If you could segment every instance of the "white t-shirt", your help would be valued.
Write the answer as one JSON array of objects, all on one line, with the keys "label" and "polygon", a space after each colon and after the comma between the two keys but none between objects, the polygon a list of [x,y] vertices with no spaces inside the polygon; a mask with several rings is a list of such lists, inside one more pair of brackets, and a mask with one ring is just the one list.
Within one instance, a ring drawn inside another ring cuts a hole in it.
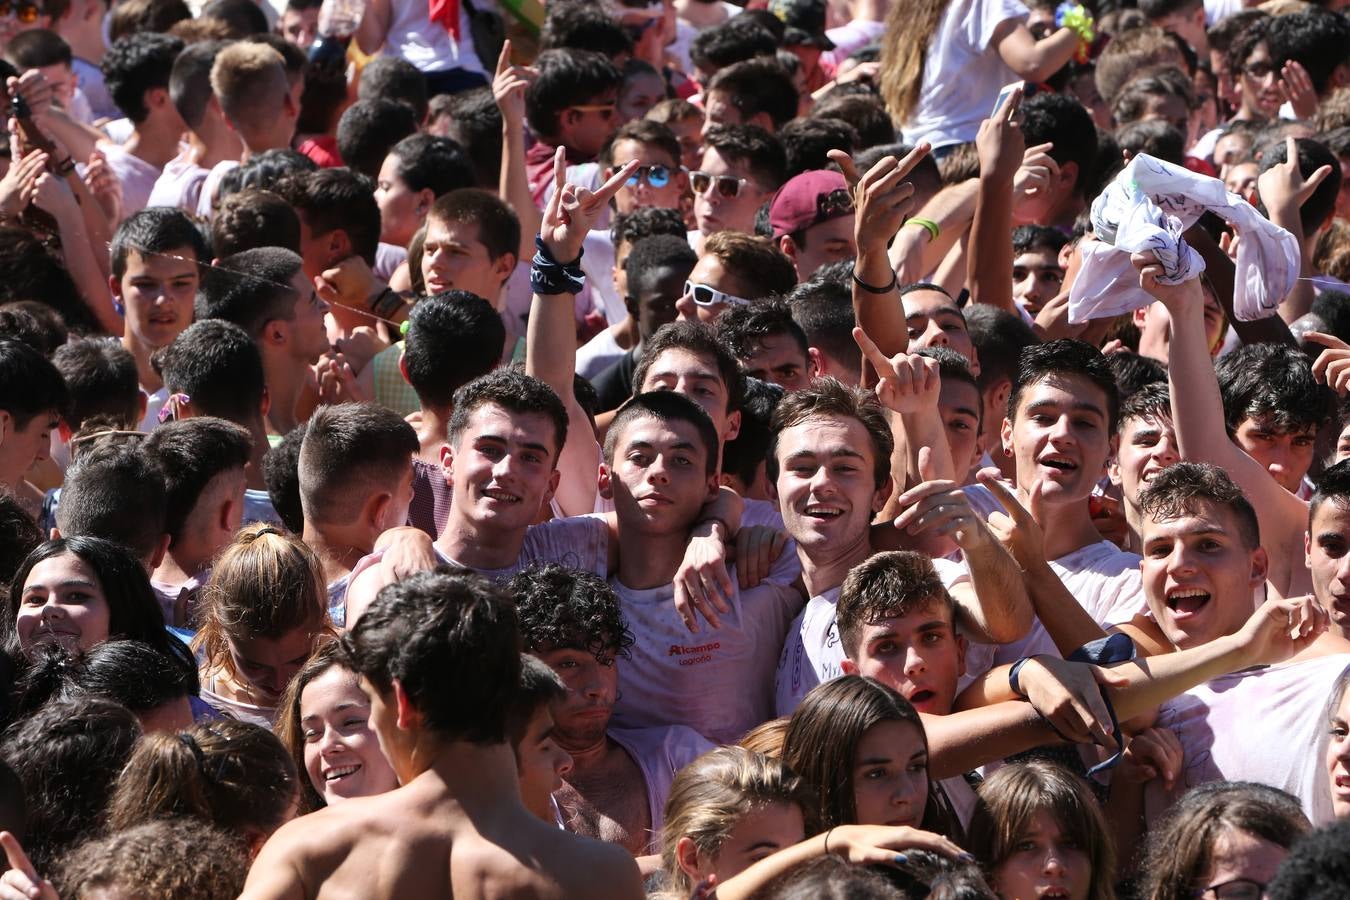
[{"label": "white t-shirt", "polygon": [[[454,68],[461,68],[472,72],[485,73],[484,64],[478,57],[470,37],[471,33],[467,5],[461,2],[459,18],[460,41],[454,42],[444,24],[430,22],[428,4],[423,0],[391,0],[392,17],[386,38],[385,51],[404,59],[426,73],[447,71]],[[495,0],[473,0],[475,8],[496,11]]]},{"label": "white t-shirt", "polygon": [[[743,509],[740,527],[765,526],[781,530],[785,528],[781,512],[776,504],[765,500],[745,499]],[[789,541],[789,549],[795,549],[795,543]]]},{"label": "white t-shirt", "polygon": [[1160,707],[1157,726],[1173,730],[1184,751],[1182,773],[1171,796],[1155,780],[1145,790],[1145,816],[1151,822],[1188,788],[1214,781],[1253,781],[1276,787],[1298,797],[1314,827],[1331,821],[1330,792],[1323,761],[1326,724],[1324,713],[1332,685],[1350,664],[1350,654],[1336,654],[1294,663],[1249,669],[1221,676],[1167,701]]},{"label": "white t-shirt", "polygon": [[117,177],[122,189],[122,199],[121,210],[124,218],[146,208],[151,192],[163,171],[118,146],[104,143],[99,146],[107,160],[109,168]]},{"label": "white t-shirt", "polygon": [[[498,581],[507,580],[529,565],[539,562],[555,562],[572,568],[606,577],[608,569],[608,524],[602,516],[589,515],[554,519],[531,526],[527,531],[516,563],[500,569],[484,569],[468,566],[446,555],[438,545],[432,548],[441,563],[468,568],[487,578]],[[385,551],[381,550],[362,558],[352,570],[351,580],[381,560]]]},{"label": "white t-shirt", "polygon": [[691,729],[679,726],[631,729],[616,727],[609,728],[607,734],[627,752],[642,772],[646,784],[652,830],[647,850],[658,853],[660,835],[664,822],[664,807],[675,773],[715,746]]},{"label": "white t-shirt", "polygon": [[605,327],[577,351],[575,370],[577,375],[590,380],[625,354],[626,350],[619,346],[610,329]]},{"label": "white t-shirt", "polygon": [[607,321],[612,325],[624,320],[628,315],[627,309],[614,284],[613,273],[615,262],[615,250],[608,227],[597,227],[584,238],[581,266],[586,276],[588,285],[595,296],[595,304],[603,313]]},{"label": "white t-shirt", "polygon": [[880,40],[885,31],[885,21],[853,20],[840,27],[826,30],[825,34],[835,45],[835,49],[822,53],[822,60],[837,65],[845,61],[850,55],[872,43]]},{"label": "white t-shirt", "polygon": [[147,207],[172,207],[181,209],[193,214],[197,211],[202,186],[209,174],[208,170],[191,162],[188,151],[185,147],[182,152],[167,164],[152,188],[147,203]]},{"label": "white t-shirt", "polygon": [[[1050,567],[1092,619],[1104,628],[1125,623],[1147,610],[1139,568],[1140,557],[1104,540],[1083,547],[1050,562]],[[1043,654],[1059,656],[1053,640],[1039,620],[1035,618],[1030,632],[1021,640],[1001,645],[971,644],[966,659],[967,679],[973,679],[995,666],[1015,661],[1025,656]],[[973,507],[982,517],[1003,508],[984,485],[972,485],[963,488]]]},{"label": "white t-shirt", "polygon": [[624,619],[634,638],[630,658],[619,665],[619,699],[614,708],[614,721],[623,726],[686,725],[718,744],[735,742],[747,731],[774,716],[773,677],[790,622],[802,607],[801,595],[794,586],[801,569],[794,553],[780,556],[765,581],[752,589],[734,591],[730,612],[721,616],[721,627],[690,634],[674,607],[674,585],[645,590],[631,590],[614,577],[609,582],[620,598]]},{"label": "white t-shirt", "polygon": [[[790,716],[805,695],[815,686],[840,676],[845,656],[836,625],[836,617],[840,588],[835,587],[809,599],[806,607],[790,626],[775,676],[775,709],[778,716]],[[933,564],[938,575],[949,589],[957,583],[970,578],[963,565],[942,559],[934,559]]]},{"label": "white t-shirt", "polygon": [[1010,19],[1025,20],[1029,12],[1022,0],[952,0],[944,12],[927,50],[918,101],[911,118],[902,128],[904,143],[915,144],[922,140],[929,141],[935,148],[974,140],[982,120],[990,116],[1001,87],[1018,79],[990,43],[997,28]]},{"label": "white t-shirt", "polygon": [[225,160],[215,165],[209,172],[201,185],[196,208],[196,214],[209,220],[212,216],[212,209],[213,201],[221,179],[227,172],[238,167],[240,163],[234,160]]}]

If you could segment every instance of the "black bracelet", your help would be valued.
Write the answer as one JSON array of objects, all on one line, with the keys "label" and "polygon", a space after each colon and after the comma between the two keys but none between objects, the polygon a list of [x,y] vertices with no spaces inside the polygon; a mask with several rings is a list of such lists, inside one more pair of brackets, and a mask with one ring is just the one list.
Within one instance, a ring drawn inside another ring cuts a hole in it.
[{"label": "black bracelet", "polygon": [[891,280],[885,287],[878,287],[868,284],[860,279],[855,269],[852,275],[853,282],[865,291],[871,293],[880,295],[889,293],[896,288],[899,279],[893,269],[891,272]]},{"label": "black bracelet", "polygon": [[375,296],[369,301],[369,308],[371,313],[382,318],[386,318],[402,306],[404,301],[402,296],[390,287],[386,288]]},{"label": "black bracelet", "polygon": [[581,256],[571,263],[565,264],[556,261],[540,236],[536,236],[536,253],[532,261],[530,280],[532,292],[539,295],[578,294],[584,287],[584,274],[579,264]]}]

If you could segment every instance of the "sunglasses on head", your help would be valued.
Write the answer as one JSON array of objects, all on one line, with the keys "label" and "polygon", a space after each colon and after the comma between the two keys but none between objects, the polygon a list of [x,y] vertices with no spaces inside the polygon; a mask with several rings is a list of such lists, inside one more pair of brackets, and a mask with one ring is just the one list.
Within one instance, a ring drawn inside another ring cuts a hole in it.
[{"label": "sunglasses on head", "polygon": [[747,306],[752,302],[746,299],[725,293],[705,284],[697,283],[686,280],[684,287],[684,293],[691,296],[697,305],[703,307],[710,307],[724,304],[736,306]]},{"label": "sunglasses on head", "polygon": [[626,183],[630,188],[638,185],[639,181],[644,181],[652,188],[663,188],[669,184],[672,176],[672,171],[669,167],[657,164],[640,166],[635,170]]},{"label": "sunglasses on head", "polygon": [[737,197],[743,186],[747,183],[747,179],[724,175],[715,175],[701,171],[690,172],[690,180],[695,194],[704,194],[715,182],[718,194],[725,198],[730,199]]},{"label": "sunglasses on head", "polygon": [[37,21],[40,13],[39,6],[32,4],[16,4],[9,0],[0,0],[0,18],[9,17],[12,13],[18,21],[24,24],[32,24]]}]

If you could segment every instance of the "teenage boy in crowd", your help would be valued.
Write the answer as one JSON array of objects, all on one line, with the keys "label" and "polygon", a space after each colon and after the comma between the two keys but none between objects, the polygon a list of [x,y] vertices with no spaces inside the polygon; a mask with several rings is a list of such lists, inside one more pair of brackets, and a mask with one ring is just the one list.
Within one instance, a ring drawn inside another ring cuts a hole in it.
[{"label": "teenage boy in crowd", "polygon": [[[1307,593],[1313,588],[1304,555],[1303,536],[1308,524],[1308,505],[1275,477],[1279,461],[1271,460],[1269,465],[1246,450],[1247,444],[1268,450],[1271,444],[1291,443],[1294,433],[1277,437],[1265,422],[1271,417],[1325,403],[1321,389],[1303,376],[1291,380],[1312,388],[1295,397],[1280,390],[1281,384],[1252,384],[1250,375],[1244,374],[1246,402],[1232,404],[1235,413],[1226,417],[1224,398],[1207,352],[1203,299],[1198,281],[1171,289],[1157,287],[1153,295],[1163,302],[1170,317],[1172,335],[1168,350],[1170,403],[1178,455],[1184,459],[1215,464],[1229,474],[1241,487],[1257,513],[1269,558],[1268,585],[1278,596],[1289,597]],[[1306,361],[1292,361],[1306,377],[1311,375]],[[1142,267],[1152,260],[1139,254],[1135,264]],[[1310,463],[1311,450],[1304,452]],[[1272,397],[1279,404],[1271,408]],[[1228,421],[1239,427],[1229,429]]]},{"label": "teenage boy in crowd", "polygon": [[[1196,785],[1217,780],[1260,781],[1297,795],[1313,822],[1330,821],[1329,794],[1319,783],[1322,761],[1313,754],[1291,753],[1289,749],[1316,746],[1325,727],[1324,706],[1332,685],[1350,664],[1350,644],[1337,627],[1285,664],[1234,672],[1195,687],[1160,708],[1155,726],[1173,732],[1181,754],[1165,766],[1171,778],[1157,780],[1145,798],[1150,820],[1182,792]],[[1261,595],[1267,577],[1268,553],[1261,547],[1257,516],[1239,488],[1221,471],[1205,464],[1179,463],[1160,473],[1141,494],[1143,570],[1151,619],[1168,643],[1179,650],[1209,645],[1239,630]],[[1255,722],[1267,735],[1279,735],[1279,742],[1254,738],[1244,724]],[[1332,606],[1331,597],[1315,598],[1324,609]]]},{"label": "teenage boy in crowd", "polygon": [[155,429],[144,441],[144,451],[158,459],[164,470],[167,495],[166,531],[170,539],[168,551],[151,576],[151,584],[164,610],[166,623],[183,628],[191,624],[196,595],[203,585],[215,556],[233,539],[243,521],[245,467],[251,456],[252,440],[246,429],[221,419],[201,416],[165,424]]},{"label": "teenage boy in crowd", "polygon": [[43,503],[43,493],[26,480],[27,472],[37,463],[48,458],[52,434],[59,424],[59,417],[67,401],[65,385],[58,370],[39,352],[26,344],[10,339],[0,339],[0,411],[0,487],[11,491],[35,521]]},{"label": "teenage boy in crowd", "polygon": [[[805,609],[790,628],[776,675],[776,708],[779,715],[788,715],[811,688],[840,674],[843,657],[835,624],[839,588],[848,572],[875,552],[877,539],[895,540],[895,529],[888,524],[874,530],[871,523],[893,488],[890,466],[893,438],[881,404],[871,395],[829,379],[818,379],[810,388],[786,395],[775,411],[767,472],[789,537],[795,541],[804,584],[810,597]],[[958,595],[963,629],[979,638],[1015,639],[1023,633],[1027,610],[1020,577],[1008,575],[1006,555],[958,491],[934,494],[913,507],[924,514],[926,528],[953,529],[977,587],[985,586],[978,595],[963,588]],[[959,580],[959,567],[944,565],[946,582]],[[993,584],[1004,586],[995,604]]]},{"label": "teenage boy in crowd", "polygon": [[166,164],[176,156],[185,123],[169,94],[170,75],[176,58],[185,45],[177,38],[155,33],[138,33],[120,39],[111,46],[101,63],[107,86],[114,101],[133,126],[131,134],[123,144],[102,143],[100,149],[121,186],[121,212],[124,216],[145,209],[151,193]]},{"label": "teenage boy in crowd", "polygon": [[[676,304],[680,319],[713,323],[721,313],[733,306],[750,305],[767,297],[790,292],[796,283],[796,271],[792,261],[768,239],[735,230],[721,230],[703,240],[696,266],[690,274],[687,289]],[[855,349],[850,332],[849,342]]]},{"label": "teenage boy in crowd", "polygon": [[699,258],[685,238],[668,235],[654,235],[636,242],[625,260],[625,303],[637,319],[639,340],[637,344],[591,380],[597,392],[597,411],[606,412],[616,409],[624,400],[633,395],[633,372],[645,355],[645,347],[659,328],[675,320],[677,303]]},{"label": "teenage boy in crowd", "polygon": [[301,446],[298,469],[301,502],[304,518],[303,540],[319,558],[328,595],[330,616],[339,628],[346,623],[345,594],[352,569],[360,559],[374,551],[376,540],[387,530],[405,524],[412,495],[412,459],[418,449],[414,429],[397,414],[374,403],[347,403],[320,407],[308,418]]},{"label": "teenage boy in crowd", "polygon": [[[639,898],[642,894],[637,867],[625,851],[565,832],[539,820],[521,803],[516,764],[507,741],[506,720],[520,689],[520,638],[510,595],[482,578],[465,573],[442,570],[415,576],[387,589],[343,640],[343,649],[371,700],[371,725],[402,786],[388,793],[345,801],[283,826],[268,841],[253,864],[242,895],[246,900],[326,896],[326,882],[368,897],[537,895]],[[454,692],[442,690],[447,683],[463,686]]]},{"label": "teenage boy in crowd", "polygon": [[781,553],[766,578],[750,589],[733,589],[715,638],[692,640],[674,605],[674,583],[690,532],[700,518],[702,508],[718,495],[718,436],[708,415],[693,401],[669,390],[640,394],[625,403],[607,431],[600,485],[602,494],[613,501],[618,523],[619,567],[610,580],[634,637],[632,660],[620,682],[621,699],[616,706],[616,721],[627,726],[686,725],[718,743],[732,742],[749,729],[773,717],[773,674],[788,626],[803,603],[795,584],[799,569],[793,554]]},{"label": "teenage boy in crowd", "polygon": [[[464,188],[447,193],[433,204],[428,214],[421,266],[425,294],[432,296],[461,291],[479,296],[490,303],[502,318],[506,334],[500,359],[509,358],[523,329],[521,322],[511,322],[505,308],[505,286],[516,268],[521,239],[519,219],[511,208],[492,192],[474,188]],[[368,397],[407,415],[418,409],[418,397],[399,372],[406,346],[400,341],[379,352],[358,374],[358,388]]]},{"label": "teenage boy in crowd", "polygon": [[375,268],[378,275],[387,279],[406,257],[406,249],[427,217],[436,200],[454,190],[476,186],[476,181],[471,164],[463,149],[451,139],[425,134],[414,134],[398,142],[387,154],[376,177],[374,196],[380,211],[380,244]]},{"label": "teenage boy in crowd", "polygon": [[153,208],[136,212],[124,219],[114,234],[110,251],[110,289],[115,309],[126,321],[120,341],[135,359],[140,386],[149,399],[140,430],[148,431],[153,427],[168,396],[160,376],[151,362],[153,352],[168,345],[192,323],[194,299],[200,284],[200,264],[208,262],[209,250],[201,231],[185,213],[177,209]]},{"label": "teenage boy in crowd", "polygon": [[217,417],[241,426],[249,432],[252,442],[247,466],[243,522],[280,522],[266,489],[262,460],[269,447],[265,422],[269,405],[262,358],[257,346],[239,326],[219,319],[208,319],[193,324],[154,356],[154,364],[172,401],[167,415],[177,419],[205,416]]},{"label": "teenage boy in crowd", "polygon": [[509,592],[515,601],[525,651],[552,667],[567,687],[567,700],[553,708],[555,739],[574,761],[561,790],[554,795],[568,831],[620,845],[635,855],[651,852],[661,832],[666,798],[675,773],[713,746],[690,728],[681,726],[621,727],[612,718],[620,695],[619,677],[632,666],[630,648],[634,642],[615,592],[598,576],[555,564],[544,564],[525,569],[512,579]]},{"label": "teenage boy in crowd", "polygon": [[177,155],[166,163],[147,200],[147,207],[170,206],[194,213],[198,208],[202,186],[212,168],[226,160],[238,160],[242,147],[239,138],[226,122],[219,101],[212,92],[210,76],[216,56],[225,45],[217,40],[188,45],[175,59],[168,80],[169,95],[185,125],[185,142]]},{"label": "teenage boy in crowd", "polygon": [[[590,274],[596,267],[587,265],[594,251],[589,234],[582,260],[593,290],[597,289],[599,282],[607,282],[610,287],[601,294],[622,299],[627,297],[626,261],[633,246],[644,238],[660,234],[684,238],[688,232],[682,214],[675,208],[641,208],[628,213],[619,213],[614,216],[608,239],[604,244],[612,256],[613,264],[608,273]],[[578,349],[576,356],[576,374],[591,379],[636,346],[640,338],[636,313],[624,303],[623,315]]]},{"label": "teenage boy in crowd", "polygon": [[213,62],[210,77],[212,91],[230,129],[238,135],[243,148],[238,160],[225,159],[215,165],[203,182],[196,212],[209,218],[220,177],[240,163],[267,150],[289,148],[294,137],[299,108],[281,56],[275,49],[263,43],[237,42],[223,47]]},{"label": "teenage boy in crowd", "polygon": [[811,170],[797,175],[787,181],[773,197],[768,218],[778,247],[793,261],[799,283],[808,280],[822,265],[856,256],[854,202],[843,174],[828,170]]},{"label": "teenage boy in crowd", "polygon": [[[640,119],[624,124],[613,136],[600,154],[601,181],[606,180],[630,161],[637,160],[639,167],[615,195],[612,203],[615,216],[629,216],[643,209],[679,210],[683,199],[688,192],[688,174],[680,167],[680,146],[673,133],[661,123]],[[598,306],[611,326],[617,326],[630,314],[617,278],[610,278],[611,272],[622,266],[617,239],[612,234],[603,216],[585,239],[582,267],[588,278],[591,291],[599,296]]]},{"label": "teenage boy in crowd", "polygon": [[534,64],[538,74],[525,92],[526,118],[538,141],[527,151],[526,160],[529,186],[535,205],[542,205],[546,188],[553,179],[554,158],[557,148],[563,148],[569,166],[594,160],[620,123],[616,113],[616,103],[623,76],[610,60],[596,52],[576,49],[555,49],[542,52]]},{"label": "teenage boy in crowd", "polygon": [[72,68],[80,87],[88,102],[95,122],[118,117],[119,112],[107,89],[100,66],[108,46],[104,30],[104,21],[109,12],[108,6],[99,0],[71,0],[62,14],[55,17],[49,26],[66,41],[72,52]]},{"label": "teenage boy in crowd", "polygon": [[[788,296],[794,320],[801,328],[808,342],[808,357],[817,375],[834,377],[845,384],[858,384],[861,380],[861,357],[851,332],[857,323],[852,305],[851,290],[852,261],[820,269],[812,279],[795,287]],[[836,271],[842,273],[844,281],[836,277]]]},{"label": "teenage boy in crowd", "polygon": [[695,198],[694,209],[698,232],[691,236],[691,242],[701,253],[703,242],[711,235],[722,230],[731,230],[750,235],[755,233],[755,218],[758,210],[786,180],[786,158],[780,142],[772,135],[757,126],[728,125],[709,128],[704,138],[704,150],[697,170],[690,173],[690,182]]},{"label": "teenage boy in crowd", "polygon": [[760,127],[771,133],[776,133],[798,114],[798,92],[791,77],[775,59],[763,58],[740,61],[720,69],[710,81],[704,94],[705,130],[716,125],[751,125]]},{"label": "teenage boy in crowd", "polygon": [[263,362],[269,401],[268,423],[272,434],[284,435],[298,423],[298,406],[312,367],[330,347],[324,324],[329,305],[320,298],[304,273],[302,257],[285,249],[266,247],[241,252],[220,261],[198,295],[195,307],[197,319],[220,318],[240,326],[258,344]]},{"label": "teenage boy in crowd", "polygon": [[[1269,602],[1256,611],[1244,606],[1231,620],[1231,628],[1208,643],[1148,660],[1147,664],[1131,662],[1098,668],[1039,657],[1028,659],[1018,675],[1023,697],[953,712],[953,700],[964,663],[965,641],[953,628],[953,605],[929,560],[917,553],[879,553],[849,573],[839,601],[839,635],[845,653],[844,672],[875,678],[910,699],[922,719],[929,752],[929,769],[965,823],[977,799],[961,775],[969,770],[1035,747],[1070,740],[1116,749],[1124,735],[1112,733],[1097,683],[1108,694],[1119,721],[1139,716],[1202,682],[1255,665],[1274,664],[1276,669],[1296,665],[1285,661],[1313,650],[1324,634],[1325,616],[1306,599]],[[1319,713],[1330,685],[1315,693]],[[1238,568],[1238,581],[1251,574]],[[1073,682],[1087,683],[1085,694]]]},{"label": "teenage boy in crowd", "polygon": [[771,299],[750,305],[733,307],[718,317],[716,324],[719,335],[737,357],[746,376],[778,385],[789,391],[806,388],[817,374],[805,334],[793,319],[791,309],[785,301]]},{"label": "teenage boy in crowd", "polygon": [[[1045,534],[1043,551],[1052,569],[1095,623],[1104,628],[1125,623],[1145,610],[1138,567],[1139,557],[1103,540],[1092,519],[1088,500],[1115,450],[1118,395],[1115,381],[1100,352],[1086,343],[1060,339],[1024,350],[1001,433],[1003,451],[1015,460],[1015,490]],[[1010,662],[1035,652],[1054,652],[1054,642],[1039,619],[1026,639],[999,647],[980,647],[967,666],[977,676],[992,662]],[[965,488],[973,506],[986,516],[1001,509],[995,496],[984,484]]]},{"label": "teenage boy in crowd", "polygon": [[567,691],[558,675],[537,658],[522,653],[521,666],[521,687],[507,720],[506,731],[515,761],[522,802],[541,821],[554,825],[559,823],[559,810],[553,795],[562,788],[564,778],[572,769],[571,756],[558,744],[553,709],[565,700]]},{"label": "teenage boy in crowd", "polygon": [[[50,525],[51,538],[80,535],[103,538],[117,542],[128,549],[150,576],[163,561],[170,539],[166,529],[167,497],[165,472],[158,458],[144,452],[139,442],[124,435],[88,435],[65,475],[63,486],[50,499],[57,504],[50,522],[43,522],[44,528]],[[165,609],[166,622],[171,621],[172,606]]]}]

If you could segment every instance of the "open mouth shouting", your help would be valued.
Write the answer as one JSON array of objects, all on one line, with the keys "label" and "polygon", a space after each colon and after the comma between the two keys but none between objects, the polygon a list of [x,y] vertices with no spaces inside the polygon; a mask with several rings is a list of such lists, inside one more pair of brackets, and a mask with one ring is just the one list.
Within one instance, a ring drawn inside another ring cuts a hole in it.
[{"label": "open mouth shouting", "polygon": [[1166,605],[1176,620],[1182,621],[1196,615],[1206,607],[1211,598],[1211,594],[1200,588],[1194,588],[1176,587],[1169,590],[1166,595]]},{"label": "open mouth shouting", "polygon": [[935,709],[934,705],[938,698],[935,691],[924,688],[911,691],[906,698],[917,711],[932,714],[941,714],[945,711]]}]

